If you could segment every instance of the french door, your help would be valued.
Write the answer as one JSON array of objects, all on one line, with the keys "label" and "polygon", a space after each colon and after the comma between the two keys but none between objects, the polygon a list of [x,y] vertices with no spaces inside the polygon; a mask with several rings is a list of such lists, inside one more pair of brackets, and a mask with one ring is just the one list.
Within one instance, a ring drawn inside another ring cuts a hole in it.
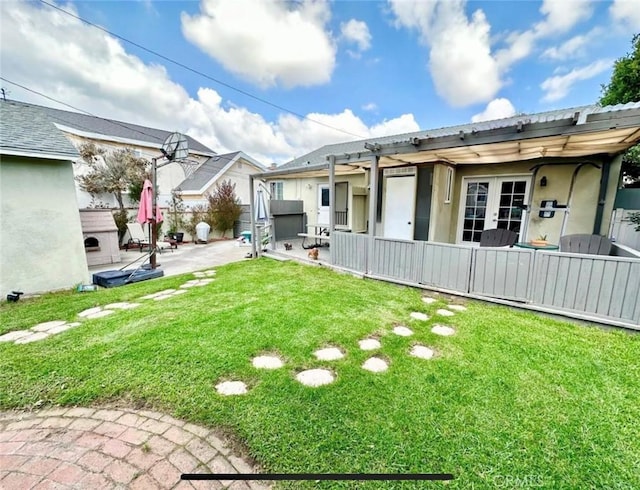
[{"label": "french door", "polygon": [[523,208],[528,201],[530,189],[530,177],[526,176],[518,177],[503,177],[463,178],[457,238],[457,243],[479,243],[482,230],[497,228],[512,230],[519,234],[522,228],[524,216]]}]

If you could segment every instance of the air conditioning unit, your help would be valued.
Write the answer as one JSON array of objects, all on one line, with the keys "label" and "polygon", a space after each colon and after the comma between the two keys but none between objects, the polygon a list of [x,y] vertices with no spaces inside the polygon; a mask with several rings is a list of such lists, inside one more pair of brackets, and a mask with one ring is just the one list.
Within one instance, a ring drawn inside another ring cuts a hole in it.
[{"label": "air conditioning unit", "polygon": [[416,167],[398,167],[394,168],[387,168],[383,169],[383,173],[384,177],[412,176],[416,175]]}]

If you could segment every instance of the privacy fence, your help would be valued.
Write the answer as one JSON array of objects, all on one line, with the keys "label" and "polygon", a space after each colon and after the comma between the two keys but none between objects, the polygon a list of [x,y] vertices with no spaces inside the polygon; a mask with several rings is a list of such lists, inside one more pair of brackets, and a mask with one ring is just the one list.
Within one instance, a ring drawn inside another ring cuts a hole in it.
[{"label": "privacy fence", "polygon": [[429,242],[399,240],[376,237],[371,249],[368,235],[339,232],[333,232],[331,246],[331,257],[333,265],[372,277],[400,282],[417,286],[425,286],[473,297],[491,298],[528,305],[532,308],[632,328],[640,328],[640,259],[606,256],[587,255],[513,248],[476,248],[467,246]]}]

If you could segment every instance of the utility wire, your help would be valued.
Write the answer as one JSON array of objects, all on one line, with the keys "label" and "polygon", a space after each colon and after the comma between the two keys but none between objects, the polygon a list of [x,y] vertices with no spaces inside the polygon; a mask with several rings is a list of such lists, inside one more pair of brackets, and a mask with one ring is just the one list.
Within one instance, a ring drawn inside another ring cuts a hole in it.
[{"label": "utility wire", "polygon": [[362,139],[366,139],[366,137],[330,125],[303,115],[236,87],[230,84],[215,78],[207,74],[173,59],[160,53],[128,39],[81,17],[45,0],[38,0],[42,3],[82,22],[88,25],[96,28],[112,36],[164,60],[182,68],[241,94],[277,109],[291,114],[297,117],[339,132]]}]

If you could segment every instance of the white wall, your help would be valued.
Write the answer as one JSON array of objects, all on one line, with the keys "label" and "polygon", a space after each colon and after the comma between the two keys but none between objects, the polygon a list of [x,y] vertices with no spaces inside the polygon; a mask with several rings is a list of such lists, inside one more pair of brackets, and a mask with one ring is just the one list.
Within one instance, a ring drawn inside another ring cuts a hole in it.
[{"label": "white wall", "polygon": [[20,290],[27,294],[67,288],[89,281],[89,276],[78,207],[74,186],[72,166],[71,162],[52,161],[3,156],[0,165],[0,195],[2,232],[0,236],[0,293],[3,299],[11,290]]}]

